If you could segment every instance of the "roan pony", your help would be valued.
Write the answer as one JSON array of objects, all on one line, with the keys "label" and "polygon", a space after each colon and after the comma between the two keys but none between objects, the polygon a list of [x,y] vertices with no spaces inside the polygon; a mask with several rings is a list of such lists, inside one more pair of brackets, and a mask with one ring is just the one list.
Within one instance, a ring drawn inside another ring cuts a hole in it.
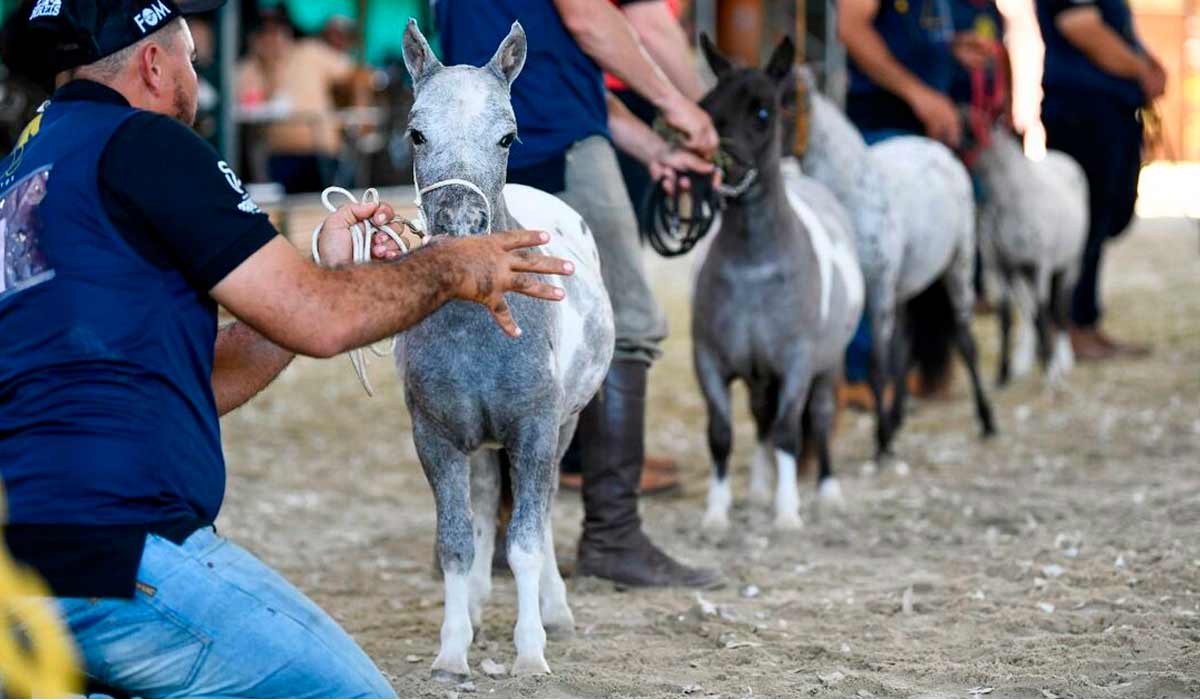
[{"label": "roan pony", "polygon": [[726,174],[750,184],[742,193],[727,200],[719,228],[705,254],[695,282],[692,329],[695,369],[707,403],[709,444],[714,464],[704,525],[709,530],[726,529],[731,499],[727,465],[732,443],[730,382],[740,379],[748,384],[759,444],[752,468],[751,498],[766,500],[772,457],[777,471],[774,523],[777,530],[800,527],[797,461],[809,446],[815,449],[820,464],[818,493],[836,499],[841,495],[832,474],[829,444],[836,409],[835,392],[847,344],[863,311],[863,282],[855,252],[849,218],[837,200],[822,186],[795,173],[786,176],[781,166],[779,96],[792,75],[793,47],[788,39],[775,50],[766,68],[735,70],[704,35],[701,45],[719,83],[701,102],[722,137],[722,148],[736,162],[754,170]]},{"label": "roan pony", "polygon": [[[908,369],[915,363],[926,380],[935,379],[948,369],[950,344],[956,345],[970,374],[978,419],[985,437],[995,433],[992,409],[979,376],[976,346],[970,327],[974,303],[975,213],[970,181],[965,168],[943,144],[921,136],[898,136],[869,147],[855,127],[828,98],[818,92],[813,74],[806,68],[786,99],[801,111],[808,129],[801,164],[804,172],[829,187],[852,214],[856,241],[866,287],[866,305],[873,336],[870,381],[876,402],[878,454],[887,455],[904,418]],[[889,414],[884,399],[888,384],[894,392]]]},{"label": "roan pony", "polygon": [[396,364],[404,381],[417,452],[436,499],[437,550],[444,578],[445,602],[440,651],[432,667],[435,678],[458,681],[470,676],[467,654],[488,596],[503,462],[511,463],[515,504],[507,534],[507,556],[516,582],[518,615],[514,635],[517,657],[511,671],[516,675],[550,672],[544,654],[546,630],[573,630],[574,622],[556,562],[551,529],[551,509],[558,464],[573,434],[579,413],[598,391],[615,347],[612,313],[591,234],[579,215],[556,198],[532,188],[505,184],[508,148],[517,136],[509,89],[524,65],[528,42],[517,22],[486,67],[442,66],[415,25],[410,21],[404,36],[404,59],[414,82],[415,100],[408,131],[414,146],[414,173],[423,215],[435,234],[462,236],[515,228],[537,228],[551,232],[552,240],[542,251],[575,262],[576,274],[563,280],[566,299],[556,304],[510,294],[508,301],[524,332],[518,340],[505,337],[482,306],[453,301],[398,338]]},{"label": "roan pony", "polygon": [[[1067,331],[1069,305],[1078,278],[1088,226],[1088,184],[1082,168],[1067,154],[1049,150],[1041,160],[1029,159],[1005,123],[994,125],[974,167],[986,192],[979,213],[979,233],[981,256],[992,283],[988,291],[997,297],[1001,337],[997,384],[1004,387],[1011,375],[1019,377],[1032,369],[1036,335],[1038,354],[1049,385],[1061,384],[1075,362]],[[1010,334],[1014,301],[1019,322],[1016,350],[1010,365]]]}]

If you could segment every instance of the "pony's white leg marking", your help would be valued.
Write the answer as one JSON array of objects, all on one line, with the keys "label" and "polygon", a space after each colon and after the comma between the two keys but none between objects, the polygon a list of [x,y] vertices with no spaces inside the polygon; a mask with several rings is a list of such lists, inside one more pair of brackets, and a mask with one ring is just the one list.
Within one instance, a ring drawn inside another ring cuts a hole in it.
[{"label": "pony's white leg marking", "polygon": [[729,511],[732,501],[731,491],[729,482],[728,473],[723,480],[717,476],[715,470],[710,481],[707,503],[707,508],[702,525],[704,529],[712,531],[725,531],[729,526]]},{"label": "pony's white leg marking", "polygon": [[499,490],[498,458],[493,455],[472,460],[472,504],[474,549],[475,554],[469,577],[469,594],[470,618],[474,629],[480,629],[483,609],[491,593],[491,572],[496,530],[496,516],[498,508]]},{"label": "pony's white leg marking", "polygon": [[539,584],[545,559],[542,546],[529,549],[524,549],[510,541],[508,550],[509,562],[514,576],[517,592],[517,620],[514,632],[514,641],[517,651],[517,657],[512,670],[513,675],[546,674],[550,672],[544,656],[546,637],[541,618],[539,596]]},{"label": "pony's white leg marking", "polygon": [[767,442],[759,442],[755,454],[751,462],[750,477],[750,488],[749,493],[751,502],[757,505],[768,505],[771,500],[771,472],[774,466],[772,460],[773,450]]},{"label": "pony's white leg marking", "polygon": [[446,676],[446,680],[460,680],[471,676],[467,660],[467,652],[473,636],[468,603],[469,588],[468,577],[466,573],[456,573],[444,570],[444,588],[445,596],[443,625],[441,629],[441,646],[433,667],[434,677]]},{"label": "pony's white leg marking", "polygon": [[819,503],[825,506],[830,507],[836,510],[844,509],[845,503],[843,492],[840,483],[836,477],[830,477],[819,483],[817,496]]},{"label": "pony's white leg marking", "polygon": [[1058,330],[1055,335],[1053,353],[1047,372],[1046,381],[1051,387],[1059,387],[1065,385],[1067,374],[1073,369],[1074,361],[1073,349],[1070,343],[1069,336],[1066,331]]},{"label": "pony's white leg marking", "polygon": [[543,562],[539,590],[541,615],[544,628],[549,632],[559,635],[568,635],[574,632],[575,623],[572,611],[568,605],[566,587],[558,568],[554,546],[551,518],[548,513],[544,523]]},{"label": "pony's white leg marking", "polygon": [[796,461],[794,456],[783,450],[775,450],[775,456],[777,467],[777,476],[775,496],[775,514],[774,527],[778,530],[795,530],[802,527],[802,523],[799,513],[799,494],[797,480]]},{"label": "pony's white leg marking", "polygon": [[1012,373],[1014,377],[1021,377],[1031,372],[1036,358],[1036,299],[1030,284],[1022,279],[1013,283],[1013,296],[1016,308],[1018,321],[1018,331],[1012,361]]}]

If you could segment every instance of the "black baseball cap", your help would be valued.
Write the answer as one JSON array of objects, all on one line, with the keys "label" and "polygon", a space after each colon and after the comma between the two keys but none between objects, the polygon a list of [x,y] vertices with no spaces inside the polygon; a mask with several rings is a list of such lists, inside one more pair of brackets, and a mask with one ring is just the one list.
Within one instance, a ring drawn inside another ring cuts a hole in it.
[{"label": "black baseball cap", "polygon": [[169,24],[178,17],[215,10],[224,4],[225,0],[24,0],[5,20],[0,32],[0,57],[11,70],[39,82],[51,81],[57,73],[94,62],[128,47]]}]

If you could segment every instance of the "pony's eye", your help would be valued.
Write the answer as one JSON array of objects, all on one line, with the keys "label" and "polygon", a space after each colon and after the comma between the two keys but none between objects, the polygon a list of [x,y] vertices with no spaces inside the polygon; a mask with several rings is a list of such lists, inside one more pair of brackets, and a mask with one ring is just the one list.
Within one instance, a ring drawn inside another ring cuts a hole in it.
[{"label": "pony's eye", "polygon": [[761,122],[766,123],[769,119],[770,115],[770,111],[766,107],[762,107],[757,113],[757,117]]},{"label": "pony's eye", "polygon": [[514,132],[506,135],[499,141],[499,145],[503,148],[509,148],[516,139],[516,133]]},{"label": "pony's eye", "polygon": [[424,134],[420,131],[413,128],[410,132],[410,137],[414,145],[421,145],[426,143],[426,138]]}]

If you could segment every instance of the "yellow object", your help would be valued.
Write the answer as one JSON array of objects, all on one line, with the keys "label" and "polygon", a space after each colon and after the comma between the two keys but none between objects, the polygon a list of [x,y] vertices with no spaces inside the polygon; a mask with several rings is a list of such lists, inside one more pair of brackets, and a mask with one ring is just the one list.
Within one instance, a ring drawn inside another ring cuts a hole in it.
[{"label": "yellow object", "polygon": [[995,21],[992,17],[985,15],[979,15],[976,19],[974,25],[974,33],[981,38],[987,40],[994,40],[998,38],[998,29]]},{"label": "yellow object", "polygon": [[896,0],[894,5],[897,12],[904,14],[909,11],[909,4],[907,0]]},{"label": "yellow object", "polygon": [[[73,646],[61,623],[46,602],[49,592],[36,574],[14,561],[4,546],[0,542],[0,685],[6,697],[63,697],[81,694],[81,678]],[[0,486],[0,503],[3,499],[3,490]]]}]

